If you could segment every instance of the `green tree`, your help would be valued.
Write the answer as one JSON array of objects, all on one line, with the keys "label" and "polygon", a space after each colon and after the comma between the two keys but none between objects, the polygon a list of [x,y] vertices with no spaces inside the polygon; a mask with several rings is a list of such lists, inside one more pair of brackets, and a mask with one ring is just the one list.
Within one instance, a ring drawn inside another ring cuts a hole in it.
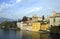
[{"label": "green tree", "polygon": [[23,21],[27,21],[28,19],[28,17],[24,16],[22,20]]},{"label": "green tree", "polygon": [[52,26],[50,29],[50,33],[59,34],[60,34],[60,26]]},{"label": "green tree", "polygon": [[32,18],[29,19],[32,20]]},{"label": "green tree", "polygon": [[43,21],[45,18],[43,14],[42,19]]},{"label": "green tree", "polygon": [[2,27],[6,28],[8,23],[7,21],[4,21],[1,23]]}]

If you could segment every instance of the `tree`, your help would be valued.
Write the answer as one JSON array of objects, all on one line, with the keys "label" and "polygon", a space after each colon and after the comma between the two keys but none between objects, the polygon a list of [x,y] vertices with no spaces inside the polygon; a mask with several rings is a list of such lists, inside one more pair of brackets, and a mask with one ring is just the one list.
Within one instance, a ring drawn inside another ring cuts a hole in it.
[{"label": "tree", "polygon": [[18,18],[18,22],[21,22],[23,20],[19,19]]},{"label": "tree", "polygon": [[7,28],[7,26],[8,22],[6,21],[4,21],[0,24],[5,28]]},{"label": "tree", "polygon": [[32,20],[32,18],[29,19]]},{"label": "tree", "polygon": [[42,19],[43,21],[45,18],[43,14]]},{"label": "tree", "polygon": [[56,34],[60,34],[60,26],[52,26],[50,29],[50,33]]},{"label": "tree", "polygon": [[5,21],[1,23],[2,28],[1,26],[1,28],[7,29],[12,28],[16,28],[17,27],[16,23],[18,22],[16,21],[11,21],[13,22],[9,21]]},{"label": "tree", "polygon": [[23,21],[27,21],[28,19],[28,17],[24,16],[22,20]]}]

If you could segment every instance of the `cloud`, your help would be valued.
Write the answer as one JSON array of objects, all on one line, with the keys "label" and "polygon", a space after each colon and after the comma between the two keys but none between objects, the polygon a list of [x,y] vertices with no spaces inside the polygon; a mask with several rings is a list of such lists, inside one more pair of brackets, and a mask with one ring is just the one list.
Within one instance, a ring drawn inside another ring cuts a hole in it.
[{"label": "cloud", "polygon": [[28,8],[26,13],[28,14],[32,12],[38,12],[38,11],[43,9],[43,7],[35,7],[33,8]]},{"label": "cloud", "polygon": [[22,1],[23,0],[17,0],[14,2],[18,3]]},{"label": "cloud", "polygon": [[51,13],[48,11],[50,11],[54,10],[50,7],[47,8],[43,7],[31,7],[33,8],[29,8],[24,12],[25,14],[23,15],[29,16],[30,14],[33,15],[31,14],[36,14],[43,13],[41,15],[48,13],[46,12]]},{"label": "cloud", "polygon": [[0,6],[0,11],[2,11],[8,8],[10,8],[14,6],[14,4],[8,4],[3,2]]},{"label": "cloud", "polygon": [[10,1],[11,3],[2,2],[0,5],[0,12],[8,8],[11,8],[18,4],[18,3],[22,1],[23,0],[18,0],[12,1],[13,0]]}]

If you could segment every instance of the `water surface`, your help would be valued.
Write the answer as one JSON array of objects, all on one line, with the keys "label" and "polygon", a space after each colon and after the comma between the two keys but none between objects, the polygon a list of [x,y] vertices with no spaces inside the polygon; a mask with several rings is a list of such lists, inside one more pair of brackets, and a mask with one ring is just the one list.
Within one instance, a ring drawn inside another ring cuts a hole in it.
[{"label": "water surface", "polygon": [[53,34],[55,35],[51,34],[53,35],[50,34],[45,33],[47,34],[45,34],[37,32],[24,31],[20,31],[10,30],[4,30],[0,29],[0,39],[60,39],[60,36],[58,35]]}]

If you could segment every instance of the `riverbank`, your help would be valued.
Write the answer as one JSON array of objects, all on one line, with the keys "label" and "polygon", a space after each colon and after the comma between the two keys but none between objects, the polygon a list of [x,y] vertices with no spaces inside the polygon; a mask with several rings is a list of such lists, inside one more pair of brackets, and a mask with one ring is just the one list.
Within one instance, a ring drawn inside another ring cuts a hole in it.
[{"label": "riverbank", "polygon": [[15,30],[20,31],[22,29],[18,28],[7,28],[1,27],[0,29],[9,30]]}]

